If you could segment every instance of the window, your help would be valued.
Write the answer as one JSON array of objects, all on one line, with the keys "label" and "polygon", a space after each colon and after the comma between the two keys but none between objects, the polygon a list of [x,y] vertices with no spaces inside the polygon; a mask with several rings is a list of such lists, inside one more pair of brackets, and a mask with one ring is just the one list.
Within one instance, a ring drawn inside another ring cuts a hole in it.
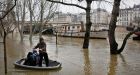
[{"label": "window", "polygon": [[77,28],[80,28],[80,26],[77,26]]},{"label": "window", "polygon": [[71,27],[74,29],[75,27],[76,26]]},{"label": "window", "polygon": [[70,27],[68,25],[68,30],[70,30]]}]

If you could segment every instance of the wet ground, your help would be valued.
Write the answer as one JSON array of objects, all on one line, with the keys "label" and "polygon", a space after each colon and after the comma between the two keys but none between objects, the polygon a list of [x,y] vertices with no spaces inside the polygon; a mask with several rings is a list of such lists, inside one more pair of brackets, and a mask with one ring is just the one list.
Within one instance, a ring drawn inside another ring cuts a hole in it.
[{"label": "wet ground", "polygon": [[[121,55],[110,55],[109,47],[107,39],[91,39],[90,42],[89,49],[82,49],[82,47],[83,39],[79,38],[67,38],[59,37],[58,39],[58,43],[56,46],[56,41],[55,37],[49,36],[43,36],[47,44],[47,51],[50,59],[56,60],[61,62],[62,64],[62,68],[55,70],[33,70],[19,69],[14,67],[13,63],[18,59],[25,57],[28,51],[31,51],[32,47],[38,42],[38,36],[35,36],[34,35],[32,44],[31,45],[28,39],[28,35],[25,35],[24,39],[24,43],[21,43],[17,37],[18,37],[18,35],[14,35],[14,37],[9,36],[7,39],[7,45],[8,67],[8,71],[7,75],[139,75],[140,73],[140,41],[135,41],[130,38],[124,50]],[[4,75],[3,50],[3,46],[1,42],[0,45],[0,64],[1,62],[0,69],[0,75]],[[122,42],[123,37],[124,39],[125,32],[118,30],[117,34],[117,38],[116,38],[119,44],[120,46]]]}]

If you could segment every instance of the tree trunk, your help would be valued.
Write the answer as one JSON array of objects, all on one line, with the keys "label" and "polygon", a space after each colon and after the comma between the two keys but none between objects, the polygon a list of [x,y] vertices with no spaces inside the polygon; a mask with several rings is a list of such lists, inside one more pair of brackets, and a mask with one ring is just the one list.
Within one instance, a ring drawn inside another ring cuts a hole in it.
[{"label": "tree trunk", "polygon": [[87,4],[86,13],[86,30],[84,40],[83,47],[84,49],[88,48],[89,44],[90,33],[90,29],[92,24],[91,22],[90,15],[91,5],[92,1],[86,0]]},{"label": "tree trunk", "polygon": [[118,45],[115,39],[115,31],[116,27],[117,17],[119,15],[119,11],[120,1],[122,0],[114,0],[114,4],[113,7],[111,20],[109,26],[109,35],[108,33],[109,38],[110,48],[110,53],[113,54],[120,54],[124,49],[127,41],[130,36],[134,33],[138,31],[140,30],[138,29],[137,29],[127,34],[123,41],[122,45],[121,45],[120,49],[118,49]]},{"label": "tree trunk", "polygon": [[6,37],[7,35],[5,31],[4,33],[3,43],[4,47],[4,63],[5,69],[5,73],[7,73],[7,58],[6,45]]},{"label": "tree trunk", "polygon": [[29,39],[32,43],[32,38],[33,34],[32,29],[32,17],[30,15],[30,35]]},{"label": "tree trunk", "polygon": [[119,10],[120,2],[122,0],[114,0],[113,11],[112,9],[112,14],[109,26],[109,30],[108,34],[110,46],[110,53],[113,54],[117,54],[117,51],[118,45],[115,39],[115,32],[116,26],[117,18],[119,14]]},{"label": "tree trunk", "polygon": [[18,5],[19,3],[17,1],[16,12],[17,22],[16,26],[17,24],[18,31],[20,35],[21,38],[20,28],[19,23],[19,9]]},{"label": "tree trunk", "polygon": [[23,33],[25,21],[25,17],[26,13],[25,14],[26,9],[25,11],[26,0],[24,0],[23,9],[22,22],[21,27],[19,31],[20,31],[21,42],[23,42]]},{"label": "tree trunk", "polygon": [[0,28],[0,37],[3,37],[3,31],[1,25]]},{"label": "tree trunk", "polygon": [[17,23],[18,27],[18,30],[20,34],[20,39],[22,43],[23,41],[23,24],[21,24],[21,29],[19,26],[19,19],[18,21],[18,25]]},{"label": "tree trunk", "polygon": [[32,40],[32,35],[33,33],[32,30],[33,32],[32,27],[32,17],[33,13],[31,5],[32,4],[31,0],[29,0],[29,5],[30,17],[30,34],[29,39],[31,44]]},{"label": "tree trunk", "polygon": [[40,26],[39,37],[42,37],[42,33],[43,25],[43,18],[44,10],[43,12],[44,8],[43,1],[41,0],[41,6],[40,4],[41,9],[40,14],[41,18],[40,16]]}]

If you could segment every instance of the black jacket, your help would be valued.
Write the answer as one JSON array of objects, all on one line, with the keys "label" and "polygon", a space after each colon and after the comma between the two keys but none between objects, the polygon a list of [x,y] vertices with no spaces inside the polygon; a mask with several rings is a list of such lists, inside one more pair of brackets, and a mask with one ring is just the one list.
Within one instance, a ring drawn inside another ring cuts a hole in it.
[{"label": "black jacket", "polygon": [[43,52],[46,52],[46,43],[44,42],[40,42],[42,43],[38,43],[35,47],[35,50],[37,48],[42,49]]}]

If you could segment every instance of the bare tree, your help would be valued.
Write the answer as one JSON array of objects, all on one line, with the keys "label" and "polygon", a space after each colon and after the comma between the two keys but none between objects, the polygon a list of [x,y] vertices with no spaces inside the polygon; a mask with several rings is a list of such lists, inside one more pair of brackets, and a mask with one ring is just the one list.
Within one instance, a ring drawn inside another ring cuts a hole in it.
[{"label": "bare tree", "polygon": [[139,31],[139,29],[135,29],[135,30],[127,34],[123,41],[123,42],[120,48],[118,50],[118,43],[116,41],[115,36],[115,32],[116,26],[117,18],[119,15],[120,4],[121,0],[114,0],[114,5],[113,6],[111,19],[109,25],[109,33],[108,33],[110,48],[110,53],[113,54],[120,54],[124,49],[128,39],[132,34],[138,31]]},{"label": "bare tree", "polygon": [[43,26],[41,25],[43,25],[43,21],[44,9],[44,4],[43,0],[41,0],[40,5],[40,26],[39,37],[43,36],[42,35],[42,30]]},{"label": "bare tree", "polygon": [[23,34],[23,32],[25,23],[26,9],[26,4],[27,4],[26,0],[18,0],[17,2],[16,11],[15,9],[16,14],[17,24],[16,23],[20,36],[21,42],[23,42],[23,37],[24,39]]},{"label": "bare tree", "polygon": [[86,48],[84,49],[88,48],[89,44],[90,33],[91,27],[92,24],[90,15],[91,9],[91,5],[93,1],[105,1],[106,3],[106,0],[76,0],[79,2],[85,1],[86,3],[86,7],[79,5],[75,3],[68,3],[63,0],[45,0],[47,1],[55,3],[57,3],[65,5],[74,6],[79,8],[85,10],[86,14],[86,30],[84,39],[83,48]]},{"label": "bare tree", "polygon": [[58,5],[59,4],[51,3],[50,3],[45,0],[41,0],[39,1],[38,1],[34,3],[36,8],[36,9],[33,10],[33,18],[34,22],[37,21],[36,23],[40,24],[39,25],[39,37],[43,36],[42,35],[42,32],[43,28],[50,20],[54,15],[55,12]]},{"label": "bare tree", "polygon": [[5,73],[7,73],[7,60],[6,47],[6,38],[9,32],[10,34],[11,30],[12,32],[14,28],[13,28],[11,24],[10,27],[8,23],[7,25],[6,23],[8,19],[8,16],[5,20],[5,18],[12,10],[16,5],[16,1],[18,0],[11,1],[13,0],[10,1],[9,0],[1,2],[2,4],[1,3],[0,7],[2,7],[0,10],[2,10],[1,14],[0,15],[1,15],[0,18],[0,23],[1,21],[0,26],[2,30],[3,36],[1,37],[3,37],[4,51],[4,57],[5,69]]},{"label": "bare tree", "polygon": [[28,4],[30,16],[30,27],[29,25],[30,29],[30,34],[29,38],[30,42],[32,42],[32,38],[33,32],[32,33],[33,29],[33,26],[32,28],[33,25],[32,26],[33,19],[33,12],[34,8],[33,4],[33,0],[28,0]]},{"label": "bare tree", "polygon": [[[83,48],[88,48],[89,44],[90,31],[92,23],[90,17],[91,5],[92,1],[99,1],[97,0],[85,0],[87,5],[86,7],[81,6],[77,4],[69,3],[63,2],[63,0],[59,1],[53,0],[45,0],[50,2],[59,3],[65,5],[74,6],[85,10],[86,12],[86,31],[84,39]],[[84,0],[77,0],[81,2],[82,1]]]}]

